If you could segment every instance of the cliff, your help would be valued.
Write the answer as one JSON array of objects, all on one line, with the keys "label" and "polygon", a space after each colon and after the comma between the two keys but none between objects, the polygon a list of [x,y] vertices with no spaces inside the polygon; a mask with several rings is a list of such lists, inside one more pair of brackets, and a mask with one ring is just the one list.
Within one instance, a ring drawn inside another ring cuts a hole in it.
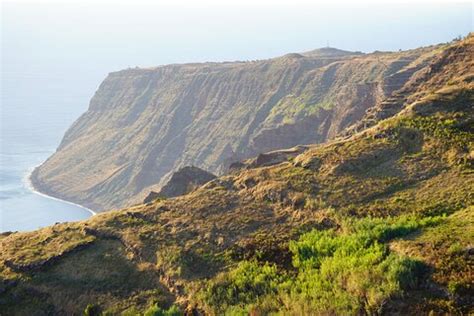
[{"label": "cliff", "polygon": [[88,110],[68,130],[55,154],[33,172],[32,182],[37,189],[45,193],[81,204],[98,211],[125,206],[140,202],[151,191],[157,191],[169,178],[173,172],[186,165],[194,165],[216,174],[223,174],[231,163],[256,156],[260,153],[300,145],[324,142],[363,118],[367,110],[387,100],[434,57],[439,45],[404,52],[363,54],[328,48],[261,61],[170,65],[147,69],[131,69],[110,73],[93,97]]},{"label": "cliff", "polygon": [[101,214],[82,222],[59,224],[33,232],[0,234],[0,309],[4,315],[48,315],[97,314],[112,315],[159,314],[178,315],[180,310],[188,315],[223,315],[227,314],[340,315],[469,315],[474,309],[472,266],[474,219],[474,60],[474,36],[442,47],[401,97],[406,100],[397,113],[343,139],[271,152],[243,162],[229,174],[216,178],[186,195]]}]

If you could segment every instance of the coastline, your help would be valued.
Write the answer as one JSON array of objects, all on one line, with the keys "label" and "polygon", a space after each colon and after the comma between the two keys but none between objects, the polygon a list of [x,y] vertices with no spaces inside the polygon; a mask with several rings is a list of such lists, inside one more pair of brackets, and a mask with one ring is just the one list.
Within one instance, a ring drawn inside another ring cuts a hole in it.
[{"label": "coastline", "polygon": [[87,211],[93,216],[97,215],[97,213],[92,210],[88,208],[70,201],[65,200],[52,196],[46,194],[39,191],[35,188],[31,179],[31,177],[35,169],[39,167],[42,164],[38,164],[40,165],[35,166],[28,170],[23,179],[23,184],[24,182],[25,187],[33,193],[41,196],[47,198],[65,203],[71,205],[81,208]]}]

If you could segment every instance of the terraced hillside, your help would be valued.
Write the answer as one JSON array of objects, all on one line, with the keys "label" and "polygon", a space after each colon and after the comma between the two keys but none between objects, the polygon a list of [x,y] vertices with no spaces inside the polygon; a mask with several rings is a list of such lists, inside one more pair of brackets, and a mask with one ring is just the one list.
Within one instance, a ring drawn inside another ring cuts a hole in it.
[{"label": "terraced hillside", "polygon": [[473,282],[474,178],[474,36],[443,47],[429,64],[411,80],[398,114],[374,122],[372,127],[332,141],[272,154],[262,158],[236,165],[232,172],[211,181],[186,195],[98,215],[87,221],[57,225],[30,233],[3,234],[0,239],[0,311],[6,315],[86,314],[91,315],[180,314],[241,315],[390,314],[409,315],[444,314],[462,315],[474,312]]},{"label": "terraced hillside", "polygon": [[45,193],[81,204],[98,211],[122,207],[140,202],[152,191],[157,191],[170,177],[173,172],[184,166],[192,165],[221,176],[230,164],[272,150],[286,148],[298,145],[324,142],[364,117],[366,110],[388,100],[444,47],[439,45],[409,51],[366,54],[348,52],[335,49],[322,49],[300,54],[290,54],[277,58],[259,61],[171,65],[148,69],[129,69],[109,74],[92,99],[88,110],[68,130],[56,153],[34,172],[32,181],[36,188]]}]

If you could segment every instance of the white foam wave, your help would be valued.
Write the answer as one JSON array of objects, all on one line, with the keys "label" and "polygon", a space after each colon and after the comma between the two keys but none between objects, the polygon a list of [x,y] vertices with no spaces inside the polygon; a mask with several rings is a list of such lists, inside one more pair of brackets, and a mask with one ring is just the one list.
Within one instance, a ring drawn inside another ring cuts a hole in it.
[{"label": "white foam wave", "polygon": [[81,205],[65,200],[51,196],[41,192],[37,191],[34,187],[32,183],[31,178],[32,173],[39,165],[36,166],[31,168],[30,168],[23,178],[23,182],[26,188],[35,194],[54,200],[69,204],[87,210],[90,214],[91,212],[92,216],[97,215],[97,213],[90,209]]}]

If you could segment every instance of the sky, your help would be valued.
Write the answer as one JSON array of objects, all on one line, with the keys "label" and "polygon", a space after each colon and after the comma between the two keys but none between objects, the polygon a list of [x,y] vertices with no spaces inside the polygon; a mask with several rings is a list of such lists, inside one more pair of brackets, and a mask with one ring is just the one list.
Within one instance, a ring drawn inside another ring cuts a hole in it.
[{"label": "sky", "polygon": [[6,70],[41,70],[80,69],[86,71],[112,71],[131,66],[152,66],[161,64],[187,62],[259,59],[272,57],[290,52],[304,51],[328,45],[337,48],[362,51],[407,49],[447,41],[459,35],[465,35],[473,29],[472,3],[427,2],[421,1],[394,3],[372,2],[341,2],[323,3],[312,5],[304,1],[277,5],[264,5],[244,0],[245,5],[184,5],[182,1],[163,5],[147,1],[87,2],[27,2],[23,0],[3,2],[2,19],[2,63]]}]

